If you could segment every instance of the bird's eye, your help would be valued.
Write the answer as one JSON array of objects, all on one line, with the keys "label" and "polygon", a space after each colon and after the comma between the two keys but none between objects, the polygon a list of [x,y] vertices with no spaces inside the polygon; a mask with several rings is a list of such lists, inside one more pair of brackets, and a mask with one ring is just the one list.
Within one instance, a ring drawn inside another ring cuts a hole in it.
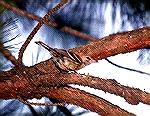
[{"label": "bird's eye", "polygon": [[88,56],[86,56],[87,61],[88,60],[92,60],[92,58]]}]

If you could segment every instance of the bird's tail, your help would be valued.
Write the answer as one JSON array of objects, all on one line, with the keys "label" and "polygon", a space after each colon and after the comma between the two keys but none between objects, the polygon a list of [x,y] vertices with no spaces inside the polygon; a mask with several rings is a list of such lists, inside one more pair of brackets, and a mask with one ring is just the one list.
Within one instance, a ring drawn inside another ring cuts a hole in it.
[{"label": "bird's tail", "polygon": [[56,56],[59,55],[58,51],[54,48],[51,47],[41,41],[36,41],[35,43],[38,45],[43,47],[50,52],[52,56]]}]

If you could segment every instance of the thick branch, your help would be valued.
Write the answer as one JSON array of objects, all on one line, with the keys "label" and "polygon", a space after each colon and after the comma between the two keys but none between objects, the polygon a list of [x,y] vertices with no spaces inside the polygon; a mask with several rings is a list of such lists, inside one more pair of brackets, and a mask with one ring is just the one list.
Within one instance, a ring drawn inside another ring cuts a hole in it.
[{"label": "thick branch", "polygon": [[106,37],[102,38],[102,39],[95,42],[91,42],[91,43],[77,48],[71,49],[69,50],[77,54],[81,57],[82,57],[83,61],[85,60],[85,56],[89,56],[94,59],[97,60],[99,60],[122,53],[126,53],[138,50],[139,49],[145,48],[150,46],[150,27],[146,27],[138,29],[132,31],[124,32],[110,35]]},{"label": "thick branch", "polygon": [[[40,98],[48,94],[46,93],[41,93],[42,91],[38,88],[40,87],[47,90],[47,88],[52,89],[51,94],[48,95],[53,95],[53,96],[57,94],[57,89],[53,90],[54,87],[58,87],[65,86],[72,83],[87,86],[85,85],[95,88],[102,89],[103,91],[107,91],[114,94],[124,97],[129,103],[136,104],[140,102],[147,103],[148,105],[150,100],[149,93],[148,93],[140,91],[142,90],[126,87],[121,85],[115,81],[111,80],[107,80],[95,78],[83,75],[75,74],[68,74],[70,73],[65,74],[60,72],[55,66],[51,60],[48,60],[31,67],[23,67],[17,70],[15,68],[9,71],[4,72],[0,74],[0,96],[2,99],[6,99],[22,97],[25,99],[36,98]],[[148,26],[147,28],[139,29],[134,31],[122,33],[111,35],[110,36],[96,42],[93,42],[87,45],[72,49],[71,48],[72,52],[75,52],[79,54],[82,54],[81,57],[85,57],[87,55],[96,59],[101,59],[106,57],[110,55],[113,55],[121,53],[125,53],[129,51],[138,50],[136,49],[141,48],[148,47],[150,44],[150,29]],[[64,98],[63,99],[64,95],[59,95],[59,98],[62,97],[62,100],[66,101],[66,100],[70,99],[69,102],[72,103],[78,104],[78,101],[73,101],[68,97],[69,98]],[[59,94],[69,94],[69,92],[67,93],[65,89],[59,90],[58,88]],[[34,83],[32,85],[29,81],[28,78],[32,79]],[[100,54],[103,50],[103,52],[107,51],[106,54]],[[86,107],[92,110],[93,109],[87,106],[84,106],[86,109]],[[85,48],[88,51],[91,53],[86,53]],[[92,98],[88,95],[90,99],[96,99],[98,98]],[[102,100],[100,103],[98,99],[98,105],[99,104],[101,104]],[[70,94],[74,91],[70,90]],[[129,37],[132,36],[129,40],[128,36]],[[85,93],[83,92],[83,94],[87,94]],[[112,43],[113,45],[110,44]],[[98,45],[100,44],[101,46]],[[116,49],[118,48],[119,50]],[[135,98],[132,97],[134,96]]]},{"label": "thick branch", "polygon": [[58,82],[56,78],[55,83],[56,81],[58,85],[64,84],[62,85],[70,84],[74,84],[86,86],[97,89],[102,90],[105,92],[108,92],[113,94],[118,95],[122,97],[129,103],[135,105],[139,103],[140,102],[150,105],[150,93],[144,92],[142,90],[135,88],[121,85],[121,84],[116,81],[112,79],[103,79],[101,78],[84,75],[85,76],[78,74],[72,74],[70,75],[63,75],[62,79],[60,79],[61,81],[61,83],[58,79]]},{"label": "thick branch", "polygon": [[[0,96],[5,98],[10,99],[18,98],[18,96],[24,99],[40,98],[44,96],[57,99],[60,101],[72,104],[78,105],[82,107],[98,113],[103,115],[104,116],[110,115],[114,115],[114,116],[118,114],[118,116],[121,115],[134,115],[114,105],[103,99],[96,96],[92,95],[80,90],[69,87],[69,88],[66,87],[62,88],[38,87],[31,87],[25,79],[19,79],[18,82],[12,83],[8,81],[7,82],[8,86],[4,86],[7,85],[3,83],[2,82],[0,88],[4,91],[0,91]],[[3,92],[4,94],[1,93]]]},{"label": "thick branch", "polygon": [[[98,113],[99,114],[103,116],[110,116],[108,115],[115,116],[122,116],[120,115],[128,116],[132,116],[133,114],[126,111],[122,109],[117,106],[116,106],[101,98],[94,95],[93,95],[81,90],[72,88],[70,86],[69,88],[65,87],[63,88],[51,89],[51,91],[48,91],[47,95],[48,97],[52,97],[57,99],[67,101],[69,103],[81,106],[82,107]],[[41,90],[43,89],[42,87]],[[54,92],[51,92],[52,91]]]},{"label": "thick branch", "polygon": [[[33,78],[35,83],[36,83],[36,86],[44,85],[47,86],[54,86],[52,87],[59,86],[65,86],[69,84],[75,84],[79,85],[86,86],[97,89],[102,90],[106,92],[108,92],[122,97],[129,103],[134,105],[139,103],[140,102],[150,105],[150,93],[144,92],[143,91],[139,89],[126,86],[121,85],[121,84],[114,80],[110,79],[105,79],[93,77],[91,76],[72,73],[73,74],[64,74],[56,72],[51,71],[51,73],[49,74],[40,75],[37,79],[37,77]],[[51,78],[54,77],[56,78]]]}]

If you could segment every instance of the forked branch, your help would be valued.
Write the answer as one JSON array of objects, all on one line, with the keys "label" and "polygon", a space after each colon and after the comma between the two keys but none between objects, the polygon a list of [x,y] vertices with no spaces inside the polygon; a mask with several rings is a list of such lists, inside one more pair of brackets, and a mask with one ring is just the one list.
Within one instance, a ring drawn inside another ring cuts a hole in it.
[{"label": "forked branch", "polygon": [[[39,22],[42,18],[37,16],[37,15],[32,14],[28,12],[15,7],[7,3],[2,0],[0,2],[1,6],[2,5],[7,9],[8,9],[19,15],[30,18],[31,19],[35,20]],[[65,26],[60,29],[62,32],[70,33],[68,34],[74,35],[86,40],[91,41],[95,41],[99,39],[97,38],[95,38],[85,33],[81,32],[78,31],[73,29],[70,27]],[[150,75],[150,74],[145,72],[134,69],[132,69],[122,66],[116,64],[112,62],[106,58],[106,62],[107,61],[113,65],[118,67],[121,68],[132,71],[143,74]],[[44,20],[44,23],[48,25],[49,26],[55,27],[56,28],[60,26],[55,22],[47,19],[48,20]]]}]

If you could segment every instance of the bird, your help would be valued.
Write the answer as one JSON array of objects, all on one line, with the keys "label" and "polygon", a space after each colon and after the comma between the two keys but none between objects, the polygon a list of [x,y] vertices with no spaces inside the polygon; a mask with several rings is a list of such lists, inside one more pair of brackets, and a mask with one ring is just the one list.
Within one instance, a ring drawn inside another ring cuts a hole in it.
[{"label": "bird", "polygon": [[76,70],[78,70],[82,67],[83,67],[84,64],[81,58],[76,54],[67,50],[63,49],[61,49],[53,48],[49,46],[41,41],[36,41],[35,43],[39,45],[40,46],[44,47],[45,49],[49,51],[52,57],[52,60],[57,68],[61,71],[66,72],[76,72]]}]

